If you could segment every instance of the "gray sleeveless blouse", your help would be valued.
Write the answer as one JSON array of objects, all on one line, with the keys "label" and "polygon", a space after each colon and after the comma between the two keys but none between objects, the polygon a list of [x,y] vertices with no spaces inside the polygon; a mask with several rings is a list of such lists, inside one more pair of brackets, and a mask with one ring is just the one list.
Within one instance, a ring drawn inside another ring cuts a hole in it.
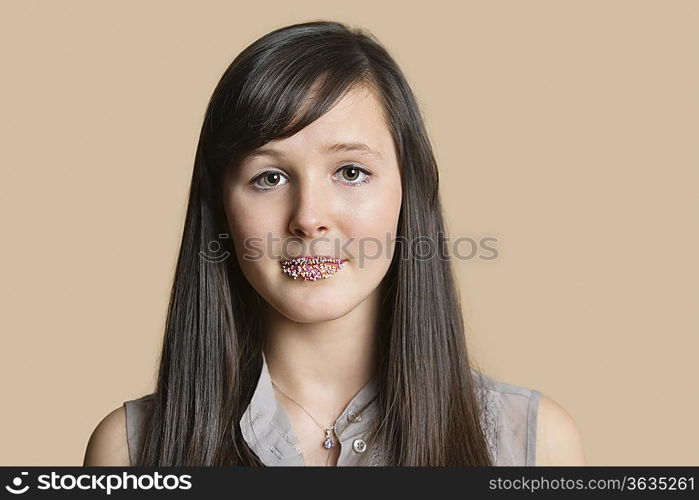
[{"label": "gray sleeveless blouse", "polygon": [[[493,463],[497,466],[535,466],[536,430],[540,391],[499,381],[483,373],[472,369],[481,399],[482,424]],[[266,360],[263,353],[262,369],[252,398],[239,423],[243,438],[264,464],[268,466],[305,466],[303,456],[286,412],[274,395]],[[335,423],[335,432],[340,445],[340,453],[337,466],[369,465],[376,466],[385,465],[381,451],[373,447],[367,434],[370,425],[376,417],[375,398],[377,389],[373,378],[354,396]],[[135,464],[141,441],[141,434],[145,405],[154,396],[152,393],[123,403],[126,412],[127,442],[131,464]],[[360,458],[367,458],[362,464],[358,463]]]}]

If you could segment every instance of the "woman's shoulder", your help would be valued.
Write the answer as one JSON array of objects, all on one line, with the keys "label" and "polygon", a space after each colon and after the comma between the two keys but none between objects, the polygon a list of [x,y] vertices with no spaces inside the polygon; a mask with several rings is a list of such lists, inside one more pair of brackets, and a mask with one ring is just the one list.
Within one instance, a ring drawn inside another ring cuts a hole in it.
[{"label": "woman's shoulder", "polygon": [[99,421],[89,437],[85,452],[83,463],[84,466],[123,466],[130,465],[127,440],[126,411],[123,405],[112,410]]},{"label": "woman's shoulder", "polygon": [[492,427],[485,432],[490,432],[497,465],[583,465],[585,461],[581,434],[572,416],[555,400],[537,389],[504,381],[484,373],[476,371],[485,403],[484,414],[486,425]]},{"label": "woman's shoulder", "polygon": [[553,465],[576,466],[586,465],[586,460],[582,434],[575,420],[569,412],[556,401],[544,394],[540,394],[539,413],[537,428],[537,458],[536,465]]},{"label": "woman's shoulder", "polygon": [[136,462],[136,452],[140,443],[143,422],[147,406],[153,399],[154,394],[150,393],[133,400],[124,401],[122,405],[114,409],[101,419],[89,437],[83,462],[83,466],[129,466]]}]

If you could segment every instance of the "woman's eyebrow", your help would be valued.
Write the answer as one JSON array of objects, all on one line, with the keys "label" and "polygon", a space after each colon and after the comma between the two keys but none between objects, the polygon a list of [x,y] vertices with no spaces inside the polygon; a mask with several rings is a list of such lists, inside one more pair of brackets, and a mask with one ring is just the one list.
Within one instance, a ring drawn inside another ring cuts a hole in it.
[{"label": "woman's eyebrow", "polygon": [[[359,152],[363,154],[374,156],[379,159],[383,159],[382,155],[365,144],[360,142],[342,142],[324,145],[320,150],[325,153],[348,152]],[[268,148],[259,148],[248,153],[244,158],[249,159],[261,156],[268,156],[278,158],[282,158],[284,153],[273,148],[266,147]]]},{"label": "woman's eyebrow", "polygon": [[327,145],[321,150],[327,153],[352,151],[359,152],[377,157],[377,158],[382,159],[382,155],[365,144],[360,142],[350,142],[348,143],[336,143]]}]

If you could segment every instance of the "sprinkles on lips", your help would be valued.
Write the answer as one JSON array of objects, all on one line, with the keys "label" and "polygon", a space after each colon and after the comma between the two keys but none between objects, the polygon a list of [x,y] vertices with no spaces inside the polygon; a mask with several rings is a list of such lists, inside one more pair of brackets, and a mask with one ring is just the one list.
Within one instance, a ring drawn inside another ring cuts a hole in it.
[{"label": "sprinkles on lips", "polygon": [[320,279],[327,279],[339,270],[343,268],[345,263],[342,259],[337,259],[326,257],[300,257],[298,258],[281,261],[282,271],[286,274],[294,279],[301,278],[307,281],[309,280],[314,281]]}]

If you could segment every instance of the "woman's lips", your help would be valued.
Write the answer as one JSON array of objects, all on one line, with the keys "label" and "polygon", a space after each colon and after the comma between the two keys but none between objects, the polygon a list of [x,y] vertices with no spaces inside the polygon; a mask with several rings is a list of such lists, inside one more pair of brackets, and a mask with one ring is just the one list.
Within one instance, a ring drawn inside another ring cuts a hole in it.
[{"label": "woman's lips", "polygon": [[337,259],[327,256],[304,256],[300,257],[281,261],[282,272],[294,279],[301,278],[307,281],[309,280],[314,281],[320,279],[327,279],[341,269],[347,261],[347,259]]}]

